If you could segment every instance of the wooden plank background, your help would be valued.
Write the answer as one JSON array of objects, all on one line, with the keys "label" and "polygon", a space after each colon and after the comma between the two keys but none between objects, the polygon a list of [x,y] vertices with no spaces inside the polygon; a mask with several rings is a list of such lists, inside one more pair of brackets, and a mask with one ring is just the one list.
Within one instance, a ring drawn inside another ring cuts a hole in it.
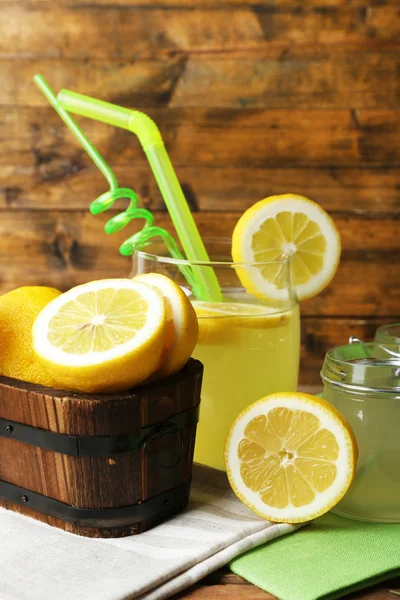
[{"label": "wooden plank background", "polygon": [[[158,123],[202,234],[229,236],[242,211],[267,195],[292,191],[313,198],[332,214],[344,239],[342,261],[335,280],[323,293],[302,305],[303,345],[301,383],[319,384],[318,372],[327,347],[346,342],[350,333],[370,339],[379,324],[400,320],[400,142],[400,8],[398,0],[146,0],[0,0],[0,81],[0,256],[4,265],[0,273],[0,293],[24,284],[50,284],[62,289],[98,277],[128,275],[130,263],[118,255],[118,245],[126,236],[105,237],[101,228],[106,217],[91,217],[86,209],[91,201],[107,189],[104,181],[33,84],[32,76],[40,71],[56,90],[65,87],[147,112]],[[114,168],[121,184],[131,186],[140,194],[143,205],[157,212],[157,223],[171,228],[162,200],[137,140],[130,133],[80,119],[83,128]]]},{"label": "wooden plank background", "polygon": [[[208,576],[190,588],[179,593],[174,600],[278,600],[275,596],[256,587],[230,571],[225,567]],[[347,600],[396,600],[396,592],[399,593],[400,579],[398,578],[390,581],[385,581],[373,587],[346,596]]]}]

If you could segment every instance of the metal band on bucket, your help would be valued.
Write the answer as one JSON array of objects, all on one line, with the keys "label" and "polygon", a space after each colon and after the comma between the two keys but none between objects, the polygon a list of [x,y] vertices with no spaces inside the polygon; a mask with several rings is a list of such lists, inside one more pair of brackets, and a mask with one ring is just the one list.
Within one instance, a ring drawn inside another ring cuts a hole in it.
[{"label": "metal band on bucket", "polygon": [[139,523],[152,518],[157,515],[173,512],[184,507],[188,500],[190,488],[190,481],[151,498],[138,504],[115,508],[93,509],[74,507],[35,492],[5,482],[0,480],[0,499],[18,504],[39,512],[62,520],[74,525],[90,527],[117,527]]},{"label": "metal band on bucket", "polygon": [[199,403],[196,407],[180,412],[161,422],[150,426],[141,428],[128,433],[109,436],[72,436],[42,429],[10,420],[0,418],[0,437],[9,438],[44,449],[75,457],[90,456],[112,456],[118,454],[136,451],[144,445],[150,438],[173,431],[181,431],[186,428],[195,426],[199,418]]}]

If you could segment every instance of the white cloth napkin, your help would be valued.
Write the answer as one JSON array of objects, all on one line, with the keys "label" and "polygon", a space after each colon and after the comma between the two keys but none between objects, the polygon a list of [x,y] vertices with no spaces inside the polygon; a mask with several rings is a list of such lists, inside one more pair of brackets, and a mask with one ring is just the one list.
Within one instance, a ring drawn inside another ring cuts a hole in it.
[{"label": "white cloth napkin", "polygon": [[294,526],[267,522],[258,517],[239,501],[231,491],[225,473],[194,465],[190,504],[184,512],[153,529],[140,535],[113,539],[89,539],[68,533],[4,509],[0,509],[0,600],[126,600],[135,598],[151,600],[165,599],[186,588],[247,550],[294,530]]}]

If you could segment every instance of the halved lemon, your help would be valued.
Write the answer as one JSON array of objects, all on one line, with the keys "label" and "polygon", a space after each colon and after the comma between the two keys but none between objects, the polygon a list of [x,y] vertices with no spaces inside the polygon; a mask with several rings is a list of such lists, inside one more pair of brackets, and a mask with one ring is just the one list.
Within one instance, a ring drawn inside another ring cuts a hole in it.
[{"label": "halved lemon", "polygon": [[149,273],[136,276],[133,281],[142,283],[150,286],[159,292],[164,299],[166,315],[167,331],[163,355],[161,359],[161,367],[157,372],[157,376],[166,376],[177,372],[182,369],[189,359],[197,342],[198,336],[198,324],[196,314],[191,303],[184,292],[176,283],[166,276],[156,273]]},{"label": "halved lemon", "polygon": [[126,279],[108,279],[77,286],[53,300],[40,312],[33,325],[33,347],[38,358],[51,375],[57,387],[86,392],[115,392],[124,391],[146,380],[156,369],[159,364],[165,341],[165,310],[161,295],[146,285]]},{"label": "halved lemon", "polygon": [[282,277],[284,266],[276,261],[286,256],[292,257],[291,264],[292,283],[300,300],[315,296],[331,281],[335,274],[339,263],[341,248],[340,235],[332,219],[324,209],[314,202],[302,196],[291,194],[268,197],[257,203],[245,212],[237,223],[232,238],[232,255],[235,262],[244,263],[265,262],[258,268],[238,267],[237,272],[243,284],[249,292],[278,300],[285,299],[287,295],[287,282]]},{"label": "halved lemon", "polygon": [[291,313],[288,311],[277,312],[277,310],[266,305],[237,302],[223,302],[193,301],[193,305],[199,321],[199,343],[215,343],[219,340],[225,342],[235,333],[235,328],[265,329],[278,327],[289,322]]},{"label": "halved lemon", "polygon": [[358,454],[357,444],[353,432],[339,411],[327,402],[307,394],[297,393],[275,393],[252,404],[239,414],[229,431],[225,449],[225,460],[228,478],[235,494],[251,509],[264,518],[272,521],[294,523],[304,522],[322,515],[338,503],[347,491],[354,478]]}]

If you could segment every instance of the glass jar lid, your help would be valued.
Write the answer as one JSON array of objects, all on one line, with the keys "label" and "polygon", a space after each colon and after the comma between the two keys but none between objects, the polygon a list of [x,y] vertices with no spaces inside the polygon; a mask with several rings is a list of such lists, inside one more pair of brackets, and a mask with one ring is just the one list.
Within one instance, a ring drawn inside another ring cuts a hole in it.
[{"label": "glass jar lid", "polygon": [[400,394],[400,345],[393,344],[369,343],[357,342],[331,349],[327,352],[321,373],[322,380],[326,383],[356,392],[391,393]]}]

